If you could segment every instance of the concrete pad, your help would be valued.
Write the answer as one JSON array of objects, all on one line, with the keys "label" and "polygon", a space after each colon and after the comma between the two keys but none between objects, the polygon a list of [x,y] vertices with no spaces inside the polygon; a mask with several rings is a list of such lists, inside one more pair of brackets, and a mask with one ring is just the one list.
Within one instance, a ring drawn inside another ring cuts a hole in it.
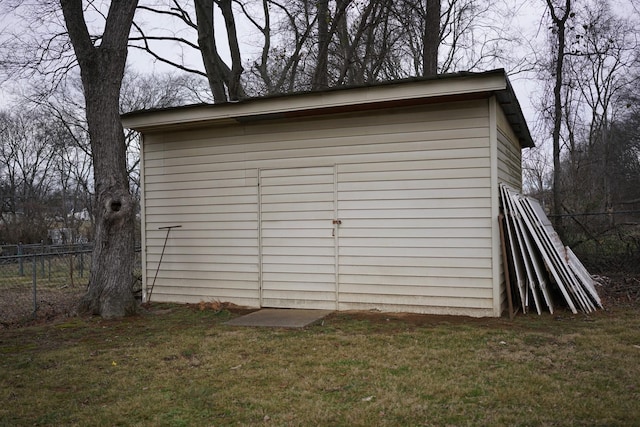
[{"label": "concrete pad", "polygon": [[302,328],[312,324],[320,320],[332,312],[331,310],[314,310],[292,309],[263,309],[243,316],[238,317],[226,322],[227,325],[236,326],[272,327],[281,328]]}]

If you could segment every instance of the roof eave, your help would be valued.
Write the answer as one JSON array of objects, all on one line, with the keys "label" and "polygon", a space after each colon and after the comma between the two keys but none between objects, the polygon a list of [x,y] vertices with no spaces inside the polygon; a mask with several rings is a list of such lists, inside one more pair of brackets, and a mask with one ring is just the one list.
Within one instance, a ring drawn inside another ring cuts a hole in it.
[{"label": "roof eave", "polygon": [[122,116],[124,127],[143,132],[165,131],[188,127],[217,126],[282,118],[295,118],[307,116],[345,112],[362,111],[400,106],[418,105],[486,97],[495,94],[520,141],[521,147],[530,147],[534,145],[519,104],[503,69],[480,73],[460,73],[423,78],[416,78],[374,85],[332,89],[328,90],[258,98],[251,98],[234,103],[214,104],[203,104],[154,110],[145,110],[128,113]]}]

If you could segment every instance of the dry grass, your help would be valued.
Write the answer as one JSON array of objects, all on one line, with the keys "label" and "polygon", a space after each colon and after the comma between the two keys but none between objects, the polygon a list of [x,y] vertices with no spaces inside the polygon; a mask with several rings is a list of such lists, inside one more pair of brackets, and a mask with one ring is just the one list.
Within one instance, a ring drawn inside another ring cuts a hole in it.
[{"label": "dry grass", "polygon": [[518,317],[513,322],[503,319],[481,319],[360,313],[339,313],[326,318],[323,324],[300,330],[240,328],[223,325],[230,317],[238,315],[216,305],[188,306],[157,305],[140,316],[116,322],[90,318],[73,318],[52,324],[0,331],[0,425],[129,425],[204,426],[225,425],[330,426],[349,425],[637,425],[640,415],[640,316],[637,307],[626,307],[588,317],[568,314]]}]

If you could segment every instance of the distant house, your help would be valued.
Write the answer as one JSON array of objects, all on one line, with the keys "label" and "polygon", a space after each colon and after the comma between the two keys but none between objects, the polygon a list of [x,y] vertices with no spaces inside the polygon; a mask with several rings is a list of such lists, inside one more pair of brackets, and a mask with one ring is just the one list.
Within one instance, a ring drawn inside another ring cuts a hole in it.
[{"label": "distant house", "polygon": [[519,105],[503,69],[482,73],[463,73],[359,87],[244,100],[235,104],[201,105],[124,114],[124,126],[142,132],[142,199],[143,279],[147,292],[156,275],[167,231],[161,227],[181,225],[170,232],[151,298],[156,301],[193,302],[217,300],[256,307],[397,311],[478,316],[500,316],[506,303],[498,223],[499,205],[498,182],[521,188],[521,148],[534,146]]}]

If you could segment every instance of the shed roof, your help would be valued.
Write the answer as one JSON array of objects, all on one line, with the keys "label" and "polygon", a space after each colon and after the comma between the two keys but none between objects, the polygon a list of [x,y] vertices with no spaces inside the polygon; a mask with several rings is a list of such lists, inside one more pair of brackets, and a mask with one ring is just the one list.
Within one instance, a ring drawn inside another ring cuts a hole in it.
[{"label": "shed roof", "polygon": [[480,73],[463,72],[385,82],[358,86],[343,86],[320,91],[313,91],[243,99],[242,101],[217,104],[198,104],[167,108],[135,111],[122,115],[123,125],[128,128],[143,132],[154,132],[181,128],[231,124],[273,119],[302,117],[345,112],[361,111],[463,100],[486,98],[495,95],[509,122],[517,136],[522,147],[534,147],[533,141],[521,108],[504,69],[499,69]]}]

